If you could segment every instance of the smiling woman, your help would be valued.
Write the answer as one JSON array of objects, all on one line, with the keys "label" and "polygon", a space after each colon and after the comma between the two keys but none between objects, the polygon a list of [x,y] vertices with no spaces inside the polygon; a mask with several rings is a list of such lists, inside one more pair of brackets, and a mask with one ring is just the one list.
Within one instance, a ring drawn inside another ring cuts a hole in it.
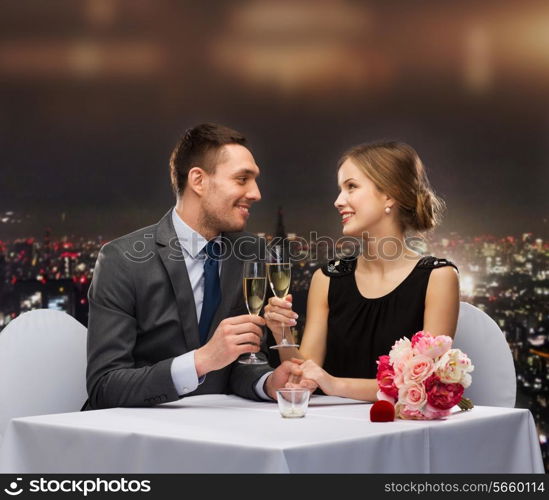
[{"label": "smiling woman", "polygon": [[[344,218],[344,234],[361,236],[352,232],[358,229],[372,231],[371,222],[367,221],[350,226],[346,224],[353,212],[341,212],[357,189],[357,180],[348,176],[359,170],[363,175],[358,176],[364,186],[363,190],[358,190],[364,198],[356,201],[364,209],[369,206],[375,213],[390,215],[394,210],[394,217],[403,232],[410,231],[424,231],[432,229],[439,224],[445,203],[432,191],[422,162],[415,150],[406,144],[393,142],[356,146],[345,153],[339,163],[339,182],[342,192],[334,204]],[[370,207],[374,203],[375,208]]]},{"label": "smiling woman", "polygon": [[[403,143],[389,142],[356,146],[343,155],[338,164],[338,181],[340,193],[334,204],[341,216],[344,234],[362,239],[363,251],[357,258],[331,262],[313,275],[309,293],[306,324],[300,349],[290,348],[280,351],[281,359],[303,358],[301,384],[310,384],[312,380],[325,394],[368,400],[376,400],[376,359],[388,352],[395,341],[404,336],[410,337],[422,329],[437,335],[454,335],[459,307],[459,283],[454,263],[431,256],[423,257],[406,246],[406,233],[424,231],[434,228],[440,220],[443,203],[432,191],[422,163],[414,149]],[[272,297],[266,309],[267,324],[277,339],[280,335],[280,324],[289,324],[294,318],[290,302]],[[387,255],[385,243],[390,243],[393,251]]]}]

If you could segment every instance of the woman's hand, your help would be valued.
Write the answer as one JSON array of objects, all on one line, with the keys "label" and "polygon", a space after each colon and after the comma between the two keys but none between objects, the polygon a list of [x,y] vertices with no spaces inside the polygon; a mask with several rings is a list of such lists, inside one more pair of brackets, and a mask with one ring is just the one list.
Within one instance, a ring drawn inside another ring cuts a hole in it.
[{"label": "woman's hand", "polygon": [[267,326],[272,332],[277,344],[282,340],[282,328],[283,324],[287,328],[286,335],[288,335],[290,327],[295,326],[298,315],[292,309],[292,295],[288,295],[283,299],[276,297],[271,297],[264,309],[264,317]]},{"label": "woman's hand", "polygon": [[306,387],[310,389],[313,385],[319,387],[327,395],[337,395],[337,378],[332,376],[312,360],[299,360],[294,358],[291,361],[295,363],[300,363],[301,375],[299,382],[291,379],[293,378],[291,377],[287,387]]}]

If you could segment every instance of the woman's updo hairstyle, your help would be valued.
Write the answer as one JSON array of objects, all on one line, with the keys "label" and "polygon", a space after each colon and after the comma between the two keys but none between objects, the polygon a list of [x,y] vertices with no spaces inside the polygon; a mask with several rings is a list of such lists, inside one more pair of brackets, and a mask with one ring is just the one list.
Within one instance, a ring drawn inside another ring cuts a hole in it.
[{"label": "woman's updo hairstyle", "polygon": [[398,210],[398,215],[403,231],[412,231],[423,232],[435,228],[440,222],[445,205],[443,200],[434,193],[430,185],[423,165],[416,151],[410,146],[404,143],[396,142],[384,142],[382,143],[362,144],[352,148],[343,155],[338,164],[338,168],[349,158],[372,181],[379,191],[386,194],[395,200]]}]

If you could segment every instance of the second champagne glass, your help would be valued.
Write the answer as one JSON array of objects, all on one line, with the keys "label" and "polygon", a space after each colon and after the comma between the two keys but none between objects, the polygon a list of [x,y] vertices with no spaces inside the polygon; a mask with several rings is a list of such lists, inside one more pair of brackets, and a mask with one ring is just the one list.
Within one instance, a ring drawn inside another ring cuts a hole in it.
[{"label": "second champagne glass", "polygon": [[[282,299],[288,294],[291,281],[291,265],[288,258],[286,257],[282,247],[278,246],[274,246],[271,251],[270,261],[267,265],[267,272],[269,281],[273,294]],[[284,324],[282,324],[282,338],[279,344],[270,346],[271,349],[276,349],[292,347],[299,347],[299,345],[289,341],[286,337]]]},{"label": "second champagne glass", "polygon": [[[244,298],[248,311],[250,315],[259,315],[264,303],[267,285],[267,281],[265,264],[261,262],[244,262],[243,273],[243,288]],[[239,363],[244,364],[252,364],[256,365],[263,364],[267,364],[267,362],[257,357],[255,353],[251,353],[247,356],[243,356],[239,359]]]}]

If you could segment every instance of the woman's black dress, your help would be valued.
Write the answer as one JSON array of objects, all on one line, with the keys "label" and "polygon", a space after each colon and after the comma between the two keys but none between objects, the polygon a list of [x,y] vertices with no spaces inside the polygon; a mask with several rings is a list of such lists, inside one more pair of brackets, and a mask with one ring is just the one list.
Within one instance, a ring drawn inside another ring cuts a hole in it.
[{"label": "woman's black dress", "polygon": [[411,338],[415,333],[423,329],[425,298],[430,274],[433,269],[449,265],[458,268],[448,260],[429,256],[420,259],[412,271],[394,290],[379,298],[366,298],[359,292],[355,278],[356,259],[333,261],[322,267],[322,271],[330,278],[328,297],[329,312],[326,356],[323,368],[333,376],[351,378],[375,378],[377,370],[376,361],[380,355],[388,354],[395,341],[403,337]]}]

